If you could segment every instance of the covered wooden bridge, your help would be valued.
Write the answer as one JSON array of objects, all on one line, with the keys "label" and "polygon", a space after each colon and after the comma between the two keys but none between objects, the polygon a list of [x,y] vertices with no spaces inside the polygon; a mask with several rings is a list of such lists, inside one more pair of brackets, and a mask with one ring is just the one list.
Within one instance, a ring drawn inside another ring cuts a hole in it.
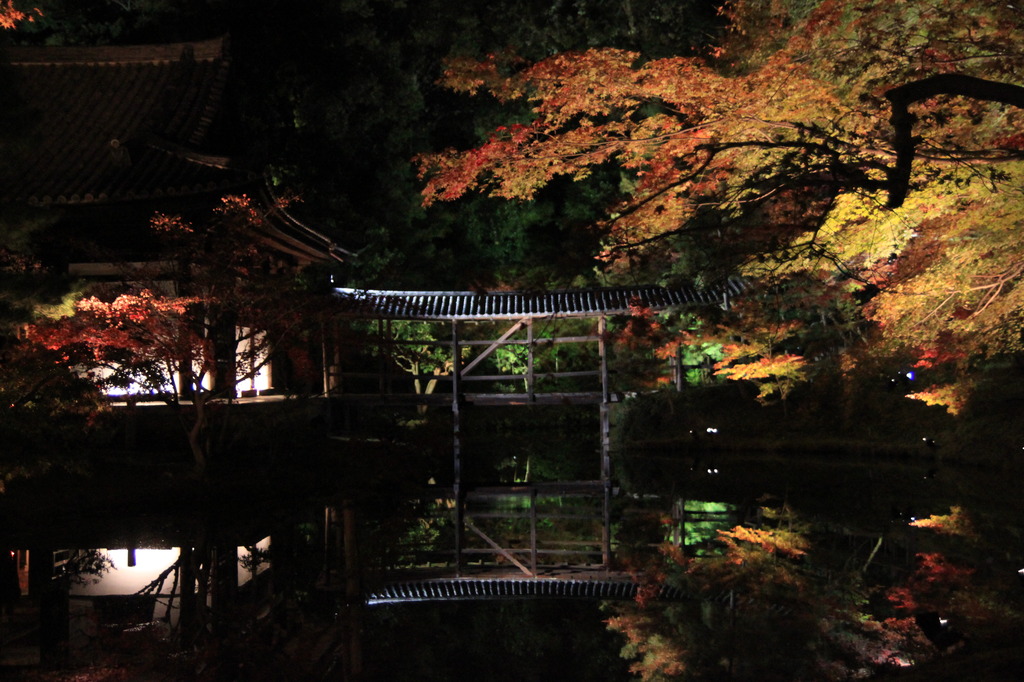
[{"label": "covered wooden bridge", "polygon": [[[469,563],[486,554],[505,566],[514,566],[528,578],[543,577],[546,559],[556,557],[563,567],[568,555],[580,566],[610,570],[612,561],[611,502],[613,493],[610,451],[610,405],[619,399],[609,382],[609,319],[646,310],[657,312],[688,307],[729,306],[729,300],[743,291],[743,283],[735,280],[709,287],[624,287],[542,292],[438,292],[335,289],[343,317],[375,322],[375,332],[366,339],[378,347],[379,370],[371,373],[365,366],[344,367],[340,356],[324,364],[335,367],[324,380],[332,400],[352,404],[449,405],[451,410],[453,467],[451,486],[435,487],[423,495],[448,502],[443,506],[453,514],[454,546],[448,554],[455,579],[469,574]],[[596,480],[473,486],[463,480],[462,413],[468,406],[597,405],[599,413],[600,473]],[[543,500],[553,498],[585,498],[591,502],[577,516],[591,518],[599,530],[593,541],[577,540],[569,547],[551,548],[538,539],[538,527],[547,512]],[[568,344],[587,345],[597,350],[575,355],[594,364],[587,367],[538,368],[538,353]],[[496,516],[517,517],[529,526],[515,545],[486,533],[475,520]],[[436,367],[431,372],[400,372],[391,359],[409,348],[430,349]],[[512,347],[519,363],[513,373],[486,374],[496,353]],[[431,322],[432,338],[404,338],[396,329],[406,322]],[[555,321],[582,320],[569,334],[559,335],[560,327]],[[485,501],[506,503],[480,506]],[[480,337],[481,328],[493,333]]]}]

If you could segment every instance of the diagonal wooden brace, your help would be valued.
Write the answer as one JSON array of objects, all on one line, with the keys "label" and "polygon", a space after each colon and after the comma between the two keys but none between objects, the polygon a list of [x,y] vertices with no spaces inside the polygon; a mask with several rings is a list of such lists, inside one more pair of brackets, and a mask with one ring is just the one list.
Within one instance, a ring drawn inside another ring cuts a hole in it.
[{"label": "diagonal wooden brace", "polygon": [[513,335],[521,329],[527,322],[529,318],[524,318],[513,325],[498,339],[489,346],[463,368],[461,374],[463,376],[467,375],[479,364],[488,357]]},{"label": "diagonal wooden brace", "polygon": [[518,560],[506,549],[502,547],[475,526],[469,519],[465,519],[464,522],[466,527],[480,537],[495,550],[511,562],[525,574],[530,577],[537,577],[534,573],[522,563]]}]

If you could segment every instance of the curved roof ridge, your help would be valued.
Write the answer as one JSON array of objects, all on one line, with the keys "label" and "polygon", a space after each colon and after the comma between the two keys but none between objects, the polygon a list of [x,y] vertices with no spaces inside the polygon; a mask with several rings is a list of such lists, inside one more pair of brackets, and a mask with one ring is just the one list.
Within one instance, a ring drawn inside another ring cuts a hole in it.
[{"label": "curved roof ridge", "polygon": [[[250,171],[245,165],[239,162],[233,156],[203,152],[172,141],[153,133],[145,133],[139,136],[140,141],[148,146],[197,164],[208,167],[229,170]],[[255,177],[255,172],[251,173]]]},{"label": "curved roof ridge", "polygon": [[214,61],[227,58],[227,34],[212,39],[163,44],[85,46],[7,46],[1,52],[9,65],[46,65],[79,64],[114,65],[169,62],[177,61],[185,57],[197,61]]}]

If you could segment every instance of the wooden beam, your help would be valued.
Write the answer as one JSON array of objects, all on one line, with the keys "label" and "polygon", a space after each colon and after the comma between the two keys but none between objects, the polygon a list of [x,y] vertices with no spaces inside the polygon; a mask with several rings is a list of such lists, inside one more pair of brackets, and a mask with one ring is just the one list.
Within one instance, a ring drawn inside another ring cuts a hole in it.
[{"label": "wooden beam", "polygon": [[466,527],[480,537],[496,551],[507,559],[529,577],[536,577],[536,574],[528,568],[512,555],[509,551],[502,547],[497,543],[481,531],[467,518],[464,522]]},{"label": "wooden beam", "polygon": [[[581,371],[568,371],[535,373],[535,379],[599,377],[601,373],[597,370],[583,370]],[[524,381],[525,374],[503,374],[501,375],[484,375],[462,376],[461,380],[466,382],[501,381]],[[408,373],[406,378],[425,380],[436,380],[440,382],[446,382],[451,381],[451,374]],[[368,372],[345,372],[337,376],[350,379],[374,379],[378,377],[378,373]]]},{"label": "wooden beam", "polygon": [[[568,549],[568,543],[563,543],[567,546],[555,548],[538,548],[537,552],[538,556],[557,556],[561,555],[572,556],[582,556],[597,557],[601,556],[602,552],[599,548],[594,550],[574,549]],[[463,550],[464,555],[493,555],[496,550],[484,548],[468,548]],[[521,554],[519,555],[528,554],[529,548],[510,548],[505,551],[512,555]],[[585,543],[588,545],[596,545],[600,543]],[[655,548],[659,546],[657,543],[650,546]]]},{"label": "wooden beam", "polygon": [[[595,335],[575,335],[577,336],[540,337],[535,339],[534,343],[538,345],[564,343],[578,343],[595,342],[600,339]],[[425,339],[395,339],[391,344],[397,346],[406,345],[436,347],[447,347],[451,342],[447,340]],[[495,344],[498,340],[462,340],[462,347],[488,346]],[[501,342],[505,345],[526,345],[530,343],[525,339],[507,339]]]},{"label": "wooden beam", "polygon": [[[466,491],[470,499],[501,498],[515,496],[530,496],[535,488],[541,497],[550,496],[554,497],[563,496],[597,496],[603,489],[602,481],[597,480],[583,480],[577,481],[540,482],[520,485],[494,486],[476,486]],[[431,492],[430,495],[437,497],[436,493]]]},{"label": "wooden beam", "polygon": [[518,321],[509,328],[500,338],[494,341],[465,367],[462,371],[462,375],[468,374],[484,360],[490,356],[496,350],[505,343],[507,339],[520,330],[523,326],[529,322],[529,317]]},{"label": "wooden beam", "polygon": [[[530,401],[526,393],[448,393],[418,394],[410,393],[389,395],[348,393],[331,396],[329,400],[339,403],[352,403],[368,405],[382,404],[403,405],[438,405],[453,404],[453,395],[458,395],[460,403],[481,406],[557,405],[593,405],[602,403],[602,395],[599,391],[589,392],[557,393],[537,393],[534,401]],[[622,396],[611,394],[611,402],[619,402]]]}]

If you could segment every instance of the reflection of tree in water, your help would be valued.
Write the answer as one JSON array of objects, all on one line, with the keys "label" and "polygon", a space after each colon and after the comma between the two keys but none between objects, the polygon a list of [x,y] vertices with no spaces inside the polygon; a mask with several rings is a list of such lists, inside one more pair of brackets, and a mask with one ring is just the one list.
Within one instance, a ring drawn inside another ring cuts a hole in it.
[{"label": "reflection of tree in water", "polygon": [[94,584],[99,582],[103,575],[114,568],[113,562],[104,551],[93,549],[72,550],[62,568],[63,575],[69,579],[71,583],[79,585]]}]

